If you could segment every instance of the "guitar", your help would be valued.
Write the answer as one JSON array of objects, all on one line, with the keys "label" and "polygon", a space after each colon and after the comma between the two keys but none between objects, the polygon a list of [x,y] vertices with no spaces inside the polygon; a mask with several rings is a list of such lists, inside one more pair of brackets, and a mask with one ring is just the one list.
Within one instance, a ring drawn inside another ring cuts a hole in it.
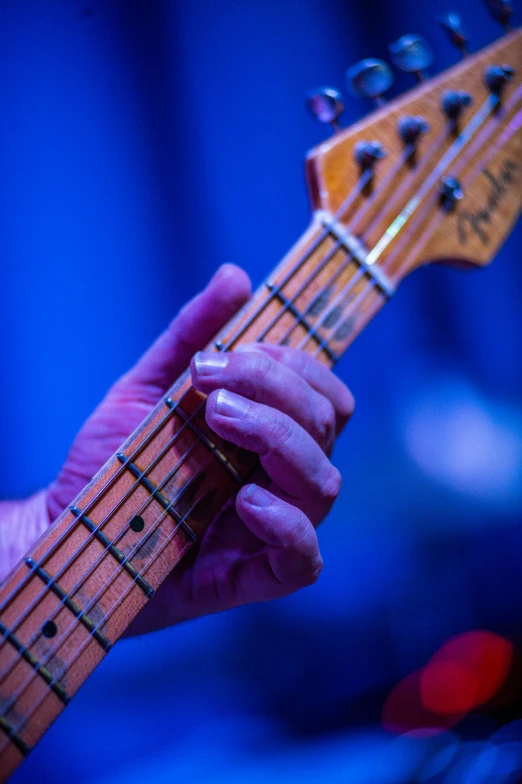
[{"label": "guitar", "polygon": [[[522,33],[515,30],[479,53],[386,105],[381,99],[389,75],[385,63],[367,60],[350,74],[352,88],[381,103],[377,110],[351,128],[339,130],[340,98],[332,89],[310,95],[309,104],[318,117],[332,123],[334,135],[307,155],[306,168],[313,209],[312,224],[235,318],[215,338],[213,349],[227,352],[246,342],[259,341],[288,344],[306,350],[331,367],[412,270],[432,260],[479,267],[490,262],[518,216],[521,207],[522,153]],[[4,781],[23,760],[173,568],[201,536],[210,520],[245,481],[258,462],[256,457],[221,440],[205,425],[203,396],[193,389],[185,372],[144,422],[41,538],[0,587],[0,673],[3,701],[0,723],[0,770]],[[421,77],[422,43],[411,37],[395,48],[394,59]],[[458,29],[449,30],[457,41]]]}]

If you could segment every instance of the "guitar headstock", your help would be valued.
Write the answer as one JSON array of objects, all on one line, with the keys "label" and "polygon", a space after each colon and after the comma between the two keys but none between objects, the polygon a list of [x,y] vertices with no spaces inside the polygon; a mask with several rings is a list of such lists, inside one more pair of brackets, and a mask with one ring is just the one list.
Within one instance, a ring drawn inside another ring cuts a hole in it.
[{"label": "guitar headstock", "polygon": [[[367,263],[380,265],[395,283],[418,266],[435,261],[480,266],[489,263],[509,233],[522,207],[522,30],[515,30],[476,54],[467,57],[437,77],[422,81],[421,66],[427,56],[415,36],[406,36],[394,50],[394,60],[402,58],[403,68],[421,76],[420,84],[393,101],[381,105],[370,115],[345,130],[338,130],[339,103],[322,105],[322,115],[336,126],[334,136],[308,153],[307,173],[316,221],[334,220],[365,249]],[[379,92],[389,81],[388,66],[380,61],[364,61],[351,75],[353,87],[381,101]],[[466,45],[457,29],[455,42],[465,55]],[[445,18],[447,32],[452,35],[450,24]]]}]

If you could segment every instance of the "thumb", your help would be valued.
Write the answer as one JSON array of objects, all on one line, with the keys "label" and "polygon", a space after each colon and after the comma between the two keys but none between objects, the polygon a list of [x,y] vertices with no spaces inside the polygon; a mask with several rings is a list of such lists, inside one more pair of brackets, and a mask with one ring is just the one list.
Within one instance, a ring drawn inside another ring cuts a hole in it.
[{"label": "thumb", "polygon": [[205,347],[214,336],[249,298],[251,291],[250,281],[246,273],[240,268],[231,264],[223,264],[208,283],[206,288],[185,305],[167,328],[146,352],[132,369],[122,376],[113,388],[112,393],[119,396],[138,398],[144,402],[155,404],[160,396],[167,390],[188,366],[193,355]]}]

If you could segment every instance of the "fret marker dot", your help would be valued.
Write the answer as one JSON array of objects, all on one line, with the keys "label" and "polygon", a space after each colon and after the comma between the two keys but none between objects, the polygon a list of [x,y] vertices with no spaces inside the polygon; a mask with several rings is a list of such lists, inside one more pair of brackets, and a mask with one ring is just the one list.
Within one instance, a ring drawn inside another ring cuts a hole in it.
[{"label": "fret marker dot", "polygon": [[55,636],[57,632],[57,625],[52,621],[48,621],[42,626],[42,631],[43,635],[47,638],[51,638]]},{"label": "fret marker dot", "polygon": [[144,529],[145,525],[143,518],[139,516],[135,516],[130,522],[130,528],[135,532],[140,532]]}]

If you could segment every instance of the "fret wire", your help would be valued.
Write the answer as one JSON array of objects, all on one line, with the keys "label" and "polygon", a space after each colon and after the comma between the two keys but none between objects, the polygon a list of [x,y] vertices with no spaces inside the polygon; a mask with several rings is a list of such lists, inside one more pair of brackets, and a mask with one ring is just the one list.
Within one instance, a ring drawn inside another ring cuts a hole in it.
[{"label": "fret wire", "polygon": [[[90,608],[96,603],[98,597],[102,595],[105,592],[106,588],[113,580],[119,572],[122,566],[119,564],[114,571],[95,596],[86,606],[86,612],[89,612]],[[105,622],[109,616],[122,602],[125,596],[136,581],[138,577],[134,577],[126,590],[120,598],[113,605],[108,614],[105,615],[102,622]],[[169,510],[165,509],[145,538],[145,540],[151,535],[153,531],[157,529],[168,512]],[[97,561],[88,572],[71,591],[70,594],[74,594],[93,570],[97,564]],[[57,641],[57,645],[60,645],[72,630],[75,624],[71,624],[71,626],[63,633],[61,638]],[[197,475],[208,465],[212,463],[212,453],[208,461],[191,478],[187,484],[194,480]],[[178,494],[171,504],[175,503],[186,489],[188,485],[185,485]],[[178,523],[167,541],[171,540],[180,527],[181,523]],[[137,510],[136,514],[140,514],[145,506],[149,503],[151,499],[147,499],[144,503],[141,508]],[[144,538],[142,538],[137,544],[134,550],[135,553],[142,545]],[[159,553],[156,553],[151,556],[148,563],[158,557]],[[98,563],[105,554],[105,552],[98,557]],[[144,569],[137,573],[138,575],[142,575],[145,569]],[[168,476],[163,482],[164,483],[172,477]],[[25,689],[27,684],[23,683],[22,689]],[[191,448],[192,448],[199,442],[195,441]],[[67,663],[69,667],[77,657],[71,662]],[[178,463],[185,459],[184,455]],[[119,536],[123,535],[124,528]],[[189,513],[187,513],[184,518],[188,517]],[[16,694],[12,699],[16,699]],[[166,546],[166,542],[162,547]],[[55,616],[52,614],[51,618]],[[194,508],[195,504],[191,507]],[[112,541],[118,541],[116,539]]]},{"label": "fret wire", "polygon": [[[208,461],[198,468],[197,472],[191,476],[189,480],[183,486],[169,504],[164,507],[164,513],[168,514],[174,504],[178,502],[190,485],[203,470],[208,465],[212,463],[212,454]],[[176,465],[157,487],[157,489],[164,487],[173,477],[182,466],[193,449],[197,446],[201,445],[199,441],[194,441],[186,452],[181,456]],[[107,547],[98,557],[96,561],[90,566],[88,570],[70,591],[68,595],[73,595],[81,586],[102,560],[109,548]],[[154,499],[151,494],[138,510],[134,514],[141,514]],[[152,531],[149,531],[138,543],[133,553],[147,541]],[[112,541],[112,543],[118,542],[127,530],[125,526]],[[59,613],[60,606],[53,611],[47,620],[51,620]],[[58,579],[68,565],[66,564],[64,568],[54,576],[54,580]],[[33,645],[38,638],[40,633],[36,633],[29,644]],[[5,678],[3,677],[10,672],[9,668],[2,673],[0,677]],[[174,530],[177,531],[180,525],[183,530],[183,525],[180,521]],[[32,606],[24,613],[24,617],[33,608]],[[164,516],[163,513],[158,519],[162,521]],[[18,618],[15,627],[20,623],[20,618]],[[37,603],[36,599],[33,605]]]},{"label": "fret wire", "polygon": [[[183,465],[187,458],[199,443],[196,439],[191,446],[180,458],[174,467],[161,482],[156,489],[161,490],[174,476]],[[47,593],[42,591],[15,621],[14,630],[21,624],[36,607],[40,601]],[[107,546],[98,557],[97,559],[82,576],[82,578],[73,588],[70,592],[74,593],[82,586],[84,581],[91,575],[96,565],[97,567],[108,550]],[[154,499],[151,494],[142,505],[134,514],[139,514],[145,510]],[[53,579],[58,580],[62,576],[71,564],[67,561],[59,570]],[[111,545],[115,545],[125,533],[127,529],[124,526],[113,540],[109,540]],[[96,532],[114,513],[114,508],[102,521],[96,528]],[[177,502],[186,486],[184,486],[180,492],[176,496],[173,502]],[[128,496],[133,489],[137,486],[136,482],[126,494]],[[55,610],[47,620],[53,619],[57,613]],[[39,632],[30,643],[32,645],[39,636]],[[169,447],[170,449],[171,442],[163,450],[164,455]],[[117,503],[116,509],[118,509],[125,497]],[[1,678],[5,678],[6,672],[5,669],[0,675]],[[85,516],[85,509],[80,514]],[[76,515],[77,519],[80,520],[80,515]],[[90,537],[85,541],[92,541]],[[73,508],[69,507],[74,514]]]},{"label": "fret wire", "polygon": [[[294,264],[293,270],[289,272],[289,277],[302,266],[309,257],[322,243],[328,235],[328,231],[320,231],[319,235]],[[363,174],[341,206],[336,215],[339,215],[340,211],[346,209],[371,178],[372,174],[369,170]],[[128,461],[134,460],[141,450],[150,443],[152,439],[166,422],[175,409],[173,407],[135,449]],[[86,505],[84,512],[88,512],[101,496],[117,479],[123,473],[125,466],[123,466],[105,484]],[[62,533],[58,539],[40,559],[38,565],[42,564],[74,528],[73,523]],[[273,298],[269,297],[250,316],[242,326],[239,335],[254,322]],[[31,576],[27,575],[10,593],[0,604],[0,613],[14,596],[18,594]],[[189,388],[176,403],[178,407],[190,390]],[[156,406],[148,417],[153,417],[157,407]],[[195,417],[199,409],[194,412]],[[227,350],[226,345],[222,350]]]},{"label": "fret wire", "polygon": [[[290,274],[290,278],[309,256],[322,242],[329,232],[321,232],[319,236],[309,249],[308,248],[300,259],[294,265],[293,271]],[[359,188],[364,176],[368,176],[368,180],[371,175],[371,171],[367,170],[356,184],[351,193],[343,203],[334,217],[338,217],[341,211],[347,203],[354,200],[360,191]],[[44,562],[49,555],[64,538],[73,526],[69,526],[52,546],[50,550],[46,552],[39,561],[39,565]],[[115,481],[119,473],[118,471],[105,485],[88,504],[85,511],[87,511],[101,494]],[[11,599],[13,595],[16,595],[26,582],[27,578],[23,578],[20,584],[15,587],[2,603],[0,610],[1,611]],[[155,431],[163,425],[161,421],[143,442],[136,448],[134,456],[147,444]],[[268,303],[263,304],[247,321],[247,324],[251,324]],[[473,123],[476,117],[476,114],[464,131],[458,137],[462,137],[465,132]],[[227,350],[232,343],[238,338],[234,337],[223,350]],[[239,335],[243,333],[247,326],[243,325]],[[185,393],[178,402],[179,404],[187,393]],[[165,421],[168,415],[162,420]],[[122,466],[121,472],[125,468]]]},{"label": "fret wire", "polygon": [[[168,514],[168,509],[164,509],[145,536],[141,538],[129,555],[130,558],[143,546],[150,537],[160,526]],[[105,622],[114,609],[122,602],[139,578],[143,579],[143,569],[140,571],[136,570],[136,574],[126,590],[100,622],[94,626],[93,631],[89,634],[94,634],[100,625]],[[86,606],[86,613],[90,610],[120,572],[120,565],[105,582]],[[51,650],[43,660],[45,662],[52,658],[76,627],[74,622],[64,631]],[[7,705],[3,706],[3,710],[8,710],[16,700],[33,680],[34,676],[28,678],[11,697]],[[191,514],[200,499],[197,499],[189,510],[175,527],[167,539],[165,545],[171,541],[182,525],[183,521]],[[164,547],[162,546],[158,553],[152,555],[148,563],[160,555]],[[211,458],[199,469],[203,471],[211,462]],[[78,658],[77,656],[68,663],[68,668]],[[177,501],[180,495],[185,491],[185,485],[176,498]],[[79,651],[90,641],[89,636]],[[49,617],[55,617],[56,611]],[[77,590],[81,582],[73,590]],[[195,478],[196,474],[191,480]]]},{"label": "fret wire", "polygon": [[[373,283],[372,286],[373,288]],[[118,566],[118,568],[119,568],[119,567]]]},{"label": "fret wire", "polygon": [[[15,731],[10,723],[2,716],[0,716],[0,728],[5,734],[8,740],[13,743],[23,756],[23,757],[27,757],[31,750],[31,749],[19,735]],[[0,750],[0,755],[8,747],[5,744]]]},{"label": "fret wire", "polygon": [[[173,540],[180,527],[180,522],[173,530],[162,545],[157,553],[153,553],[141,571],[137,571],[137,576],[133,579],[120,598],[112,606],[101,621],[96,624],[93,634],[101,624],[106,622],[110,616],[126,598],[138,578],[143,576],[144,572],[150,567],[155,560]],[[169,511],[164,509],[145,538],[141,538],[131,553],[131,556],[142,547],[144,543],[161,524]],[[105,591],[106,588],[116,577],[121,567],[117,567],[116,571],[107,579],[86,607],[87,613]],[[7,705],[7,710],[31,682],[29,677],[19,688],[17,693],[13,695]],[[80,647],[73,658],[67,665],[68,668],[78,659],[84,649],[90,641],[90,636]],[[58,640],[59,644],[64,643],[75,626],[71,624]],[[46,695],[44,695],[37,703],[32,705],[29,716],[24,717],[24,721],[30,718],[38,708]],[[183,517],[182,521],[187,519],[192,513],[201,499],[197,499]],[[191,545],[188,541],[179,553],[179,561],[183,557],[185,550]],[[211,457],[201,466],[202,470],[211,464]],[[56,653],[55,649],[48,654],[47,659]],[[0,749],[0,754],[4,751],[5,746]]]},{"label": "fret wire", "polygon": [[[356,310],[359,304],[371,293],[375,290],[375,282],[373,279],[367,281],[364,287],[354,301],[350,303],[350,307],[343,314],[343,318],[346,319],[349,315],[351,313]],[[313,355],[315,356],[321,351],[321,345],[319,345]],[[343,300],[349,294],[350,288],[344,293]],[[332,311],[335,306],[332,302]],[[324,319],[328,317],[326,313]],[[308,340],[306,336],[303,340]],[[301,347],[302,341],[299,347]]]},{"label": "fret wire", "polygon": [[[473,127],[474,120],[476,123],[476,115],[475,117],[467,127],[468,129],[471,125],[472,129]],[[469,133],[467,137],[463,143],[462,141],[460,146],[466,142],[468,137],[469,139],[473,134],[474,133]],[[449,152],[444,156],[443,161],[444,162],[448,156],[448,155],[451,150],[451,147]],[[465,131],[459,136],[459,140],[456,141],[458,142],[464,135]],[[41,563],[44,559],[41,559],[40,562]],[[184,399],[182,398],[186,395],[183,395],[181,399]],[[384,238],[381,238],[381,243],[383,239]],[[40,564],[36,564],[37,567]],[[308,252],[308,257],[309,255],[309,250]],[[481,114],[481,112],[477,113],[480,114]],[[451,156],[449,156],[450,158],[451,160]],[[295,266],[294,264],[294,268],[295,270]],[[375,252],[375,247],[374,250]],[[465,130],[467,130],[466,128]],[[185,394],[187,394],[186,392]],[[313,245],[312,246],[313,248]],[[306,257],[306,254],[305,255]],[[197,411],[196,412],[197,414]]]},{"label": "fret wire", "polygon": [[26,645],[16,637],[10,629],[0,622],[0,630],[6,639],[26,662],[39,674],[65,705],[69,704],[70,698],[62,684],[55,682],[53,676],[28,648],[32,643]]}]

